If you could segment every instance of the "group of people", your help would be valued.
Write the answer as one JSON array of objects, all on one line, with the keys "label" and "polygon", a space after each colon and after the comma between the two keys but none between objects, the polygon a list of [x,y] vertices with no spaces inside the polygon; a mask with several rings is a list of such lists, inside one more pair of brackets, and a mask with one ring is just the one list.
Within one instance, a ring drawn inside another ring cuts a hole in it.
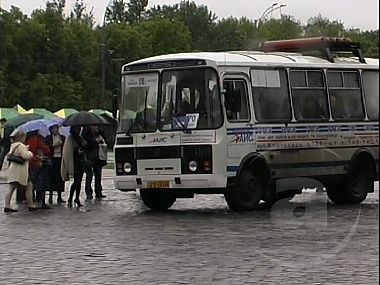
[{"label": "group of people", "polygon": [[82,206],[80,198],[83,175],[86,174],[85,193],[88,200],[93,199],[92,181],[95,177],[95,199],[101,199],[106,197],[102,192],[102,168],[107,164],[106,149],[106,142],[97,125],[85,126],[70,126],[70,135],[66,138],[60,134],[58,125],[54,125],[49,128],[50,134],[46,137],[41,136],[38,130],[27,134],[21,131],[16,132],[11,136],[12,141],[8,155],[9,164],[8,177],[9,189],[5,196],[4,212],[17,212],[10,204],[14,193],[17,189],[17,202],[26,201],[29,212],[38,209],[50,209],[45,200],[46,192],[50,193],[48,203],[53,204],[53,192],[57,192],[57,204],[66,203],[62,196],[65,186],[65,182],[73,178],[73,182],[70,188],[67,204],[71,207],[75,203],[78,207]]}]

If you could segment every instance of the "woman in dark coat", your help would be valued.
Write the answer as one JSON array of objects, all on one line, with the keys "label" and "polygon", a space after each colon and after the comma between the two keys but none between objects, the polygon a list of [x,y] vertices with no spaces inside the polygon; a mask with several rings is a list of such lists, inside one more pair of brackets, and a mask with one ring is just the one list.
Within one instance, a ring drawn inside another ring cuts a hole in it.
[{"label": "woman in dark coat", "polygon": [[61,176],[64,181],[69,181],[70,177],[74,177],[74,181],[70,188],[70,192],[68,202],[67,202],[69,207],[72,207],[73,203],[72,202],[74,194],[75,192],[76,196],[74,201],[78,207],[82,206],[80,199],[81,186],[85,167],[85,161],[86,157],[85,152],[86,142],[80,134],[81,126],[72,126],[70,129],[70,134],[67,138],[63,147],[62,156],[61,172]]},{"label": "woman in dark coat", "polygon": [[50,134],[45,138],[46,142],[50,148],[50,153],[52,162],[52,166],[50,170],[50,192],[49,203],[52,204],[53,202],[53,192],[56,191],[57,193],[57,204],[66,203],[62,198],[62,193],[64,190],[64,182],[61,177],[61,173],[62,151],[65,140],[65,137],[58,132],[60,126],[54,125],[49,128]]}]

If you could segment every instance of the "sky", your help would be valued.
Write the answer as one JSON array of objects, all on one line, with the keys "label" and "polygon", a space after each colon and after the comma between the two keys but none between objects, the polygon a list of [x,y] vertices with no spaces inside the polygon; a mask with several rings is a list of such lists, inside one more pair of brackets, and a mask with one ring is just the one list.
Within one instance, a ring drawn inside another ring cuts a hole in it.
[{"label": "sky", "polygon": [[[281,13],[291,15],[305,25],[308,19],[319,14],[331,20],[340,20],[346,28],[358,28],[361,30],[375,30],[379,28],[379,0],[286,0],[282,1],[278,1],[278,5],[284,4],[285,6],[272,12],[273,18],[278,18]],[[220,18],[226,18],[230,16],[239,18],[243,16],[252,19],[258,19],[266,9],[276,2],[275,0],[198,0],[194,1],[199,5],[205,5]],[[33,9],[45,7],[45,0],[0,0],[1,7],[8,10],[11,5],[18,6],[25,14],[30,14]],[[102,23],[105,8],[109,4],[110,0],[84,0],[84,2],[89,8],[93,7],[95,16],[98,23]],[[149,6],[180,3],[180,0],[168,0],[164,1],[154,0],[149,0]],[[75,0],[67,0],[67,13],[73,6]],[[268,17],[272,15],[269,12]]]}]

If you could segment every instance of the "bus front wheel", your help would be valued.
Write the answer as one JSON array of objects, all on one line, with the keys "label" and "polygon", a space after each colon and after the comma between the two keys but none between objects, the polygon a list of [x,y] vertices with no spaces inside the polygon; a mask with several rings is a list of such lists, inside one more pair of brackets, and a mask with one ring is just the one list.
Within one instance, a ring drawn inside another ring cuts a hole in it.
[{"label": "bus front wheel", "polygon": [[153,190],[147,189],[141,189],[140,192],[140,196],[144,204],[149,208],[156,211],[165,211],[169,209],[174,203],[176,200],[176,198],[174,194],[164,190],[158,189]]},{"label": "bus front wheel", "polygon": [[251,211],[257,208],[263,194],[264,184],[262,180],[258,175],[248,170],[241,173],[238,179],[237,185],[232,189],[228,189],[224,195],[227,203],[230,209],[237,212],[247,211]]}]

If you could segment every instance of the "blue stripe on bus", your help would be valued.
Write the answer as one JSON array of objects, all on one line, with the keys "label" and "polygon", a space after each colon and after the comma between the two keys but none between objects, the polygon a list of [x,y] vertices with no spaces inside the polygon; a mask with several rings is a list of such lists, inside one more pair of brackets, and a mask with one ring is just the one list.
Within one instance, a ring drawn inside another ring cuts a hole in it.
[{"label": "blue stripe on bus", "polygon": [[303,126],[279,127],[257,127],[237,128],[233,128],[227,129],[227,135],[232,135],[238,133],[250,133],[254,132],[261,133],[304,133],[314,132],[319,133],[329,132],[350,131],[379,131],[379,125],[323,125],[321,126],[311,126],[307,127]]}]

